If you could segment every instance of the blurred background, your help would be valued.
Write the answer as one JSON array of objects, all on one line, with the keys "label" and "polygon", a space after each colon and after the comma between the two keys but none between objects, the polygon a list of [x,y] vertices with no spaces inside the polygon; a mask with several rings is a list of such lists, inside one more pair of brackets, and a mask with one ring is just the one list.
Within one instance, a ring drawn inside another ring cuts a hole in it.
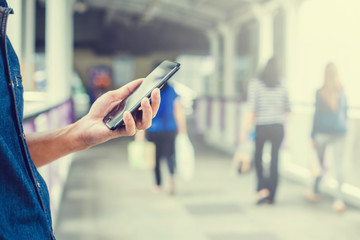
[{"label": "blurred background", "polygon": [[[168,59],[181,63],[181,69],[170,82],[180,96],[186,114],[189,136],[194,146],[196,155],[196,170],[192,181],[179,181],[179,191],[174,197],[154,194],[151,190],[153,182],[151,171],[140,171],[128,168],[126,144],[133,138],[119,139],[84,152],[74,154],[40,169],[49,186],[56,235],[61,239],[211,239],[215,240],[250,239],[353,239],[359,236],[360,178],[360,96],[360,44],[359,15],[360,1],[354,0],[110,0],[7,0],[16,13],[9,18],[8,34],[21,62],[25,96],[24,127],[26,132],[42,131],[63,126],[83,117],[96,98],[106,91],[120,87],[134,79],[146,76],[157,62]],[[273,208],[256,207],[253,203],[255,180],[253,171],[245,176],[234,176],[231,172],[231,160],[237,146],[247,98],[247,88],[249,81],[257,77],[266,62],[273,54],[280,59],[283,72],[283,83],[288,90],[292,110],[286,122],[286,135],[281,152],[280,174],[282,179],[279,201]],[[310,205],[304,200],[304,193],[310,182],[309,155],[311,148],[311,131],[316,90],[323,85],[325,65],[329,62],[336,63],[348,102],[348,131],[343,161],[345,181],[343,190],[346,202],[350,207],[341,217],[331,211],[331,198],[337,185],[331,165],[331,153],[327,157],[327,171],[322,187],[325,194],[324,204]]]}]

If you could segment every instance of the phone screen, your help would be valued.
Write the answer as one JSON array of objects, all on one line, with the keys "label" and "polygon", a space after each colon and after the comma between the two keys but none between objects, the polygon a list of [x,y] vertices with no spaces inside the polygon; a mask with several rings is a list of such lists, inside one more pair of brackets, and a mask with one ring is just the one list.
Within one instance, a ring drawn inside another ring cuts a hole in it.
[{"label": "phone screen", "polygon": [[137,89],[127,97],[124,99],[116,106],[104,117],[103,121],[109,129],[114,130],[119,127],[123,125],[123,115],[128,109],[132,114],[140,108],[141,100],[145,97],[150,97],[152,91],[156,88],[160,87],[177,72],[181,64],[167,60],[165,60],[148,75]]}]

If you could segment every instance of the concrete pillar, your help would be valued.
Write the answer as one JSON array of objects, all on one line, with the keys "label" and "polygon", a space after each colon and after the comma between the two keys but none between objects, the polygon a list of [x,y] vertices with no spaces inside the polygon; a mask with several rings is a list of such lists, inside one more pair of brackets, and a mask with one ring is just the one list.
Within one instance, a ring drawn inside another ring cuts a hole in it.
[{"label": "concrete pillar", "polygon": [[220,51],[220,45],[219,36],[218,32],[214,31],[208,31],[207,34],[209,41],[210,48],[209,51],[210,56],[213,58],[214,62],[214,69],[209,84],[209,93],[211,96],[215,96],[219,94],[219,71]]},{"label": "concrete pillar", "polygon": [[68,31],[67,42],[67,64],[67,73],[69,77],[70,86],[72,81],[74,72],[74,12],[73,7],[75,0],[68,0],[67,11],[67,18],[66,27]]},{"label": "concrete pillar", "polygon": [[234,26],[229,25],[225,25],[220,29],[223,35],[224,43],[224,82],[223,95],[226,100],[223,106],[224,108],[223,112],[224,114],[223,123],[224,121],[224,130],[223,134],[224,146],[228,147],[223,150],[233,151],[234,146],[234,142],[236,138],[235,134],[236,124],[236,104],[234,100],[236,95],[235,81],[236,71],[235,67],[236,55],[236,39],[239,28]]},{"label": "concrete pillar", "polygon": [[[219,127],[220,125],[219,120],[219,110],[216,98],[220,93],[219,89],[220,83],[220,70],[219,66],[221,60],[220,51],[220,44],[219,33],[216,31],[208,31],[207,34],[209,41],[210,48],[209,51],[210,56],[214,59],[214,68],[210,80],[208,89],[209,91],[208,93],[211,98],[205,100],[205,103],[201,106],[204,108],[203,115],[205,112],[205,117],[203,123],[207,127],[207,117],[211,117],[211,124],[204,132],[205,138],[209,144],[214,144],[213,139],[218,139],[220,135]],[[207,104],[211,104],[210,106]]]},{"label": "concrete pillar", "polygon": [[270,12],[266,11],[262,11],[256,15],[259,25],[259,32],[258,59],[258,67],[262,68],[267,62],[269,58],[273,56],[274,46],[274,42],[273,15],[271,11]]},{"label": "concrete pillar", "polygon": [[221,104],[219,100],[220,99],[213,99],[213,101],[211,101],[211,116],[210,114],[211,120],[211,124],[208,129],[205,133],[205,141],[209,144],[216,146],[221,146],[223,142],[222,140],[223,136],[221,128]]},{"label": "concrete pillar", "polygon": [[285,66],[284,73],[286,81],[296,81],[297,52],[297,48],[298,42],[297,43],[298,36],[297,38],[298,22],[298,16],[299,2],[291,1],[284,1],[283,5],[285,12],[285,60],[284,58]]},{"label": "concrete pillar", "polygon": [[21,0],[8,0],[7,2],[9,7],[13,9],[15,14],[11,14],[8,21],[7,32],[7,34],[20,61],[22,60],[22,27],[23,5],[23,1]]},{"label": "concrete pillar", "polygon": [[222,95],[227,97],[231,97],[235,96],[235,63],[236,51],[235,45],[236,33],[236,29],[235,29],[228,25],[223,24],[219,26],[220,33],[222,34],[223,38],[223,67],[224,72],[223,75],[223,85],[224,83]]},{"label": "concrete pillar", "polygon": [[72,5],[72,0],[64,0],[60,1],[56,0],[46,0],[46,41],[45,46],[47,81],[47,92],[49,96],[48,99],[53,102],[57,102],[62,101],[70,97],[71,93],[70,75],[71,69],[70,71],[69,61],[72,61],[72,57],[69,52],[70,42],[69,38],[72,38],[72,28],[69,29],[70,24],[73,24],[69,18],[69,5]]},{"label": "concrete pillar", "polygon": [[35,0],[26,0],[25,3],[25,15],[24,13],[25,19],[25,28],[24,32],[25,34],[23,39],[24,43],[24,48],[23,61],[24,71],[23,73],[25,90],[33,90],[34,84],[33,77],[35,66],[35,41],[36,35],[35,37],[36,32],[35,21]]}]

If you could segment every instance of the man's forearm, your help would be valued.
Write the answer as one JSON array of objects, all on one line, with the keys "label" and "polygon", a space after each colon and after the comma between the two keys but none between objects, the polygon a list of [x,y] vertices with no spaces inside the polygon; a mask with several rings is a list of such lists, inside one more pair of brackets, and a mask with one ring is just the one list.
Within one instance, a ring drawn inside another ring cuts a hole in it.
[{"label": "man's forearm", "polygon": [[26,138],[27,143],[31,157],[36,167],[40,167],[49,163],[57,159],[70,153],[84,149],[84,148],[80,143],[79,138],[74,131],[74,124],[70,125],[60,129],[52,130],[44,132],[32,133],[27,135]]}]

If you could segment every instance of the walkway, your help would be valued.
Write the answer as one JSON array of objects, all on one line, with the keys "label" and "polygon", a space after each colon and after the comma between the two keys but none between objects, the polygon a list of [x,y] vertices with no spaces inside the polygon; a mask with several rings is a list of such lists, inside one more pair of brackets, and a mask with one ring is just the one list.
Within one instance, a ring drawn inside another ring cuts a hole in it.
[{"label": "walkway", "polygon": [[[360,210],[349,206],[345,214],[335,214],[332,210],[332,199],[325,195],[319,204],[310,204],[304,200],[305,187],[285,179],[281,179],[276,205],[271,206],[267,205],[257,206],[253,204],[255,180],[254,173],[236,177],[230,170],[231,157],[205,146],[200,139],[193,140],[197,156],[196,175],[191,182],[178,181],[177,194],[171,197],[165,190],[161,193],[152,192],[153,177],[152,172],[128,168],[126,157],[126,145],[132,138],[122,138],[77,154],[71,168],[55,228],[55,232],[58,240],[201,240],[296,240],[315,239],[319,240],[358,239],[360,235]],[[163,173],[166,184],[167,170],[163,164]]]}]

